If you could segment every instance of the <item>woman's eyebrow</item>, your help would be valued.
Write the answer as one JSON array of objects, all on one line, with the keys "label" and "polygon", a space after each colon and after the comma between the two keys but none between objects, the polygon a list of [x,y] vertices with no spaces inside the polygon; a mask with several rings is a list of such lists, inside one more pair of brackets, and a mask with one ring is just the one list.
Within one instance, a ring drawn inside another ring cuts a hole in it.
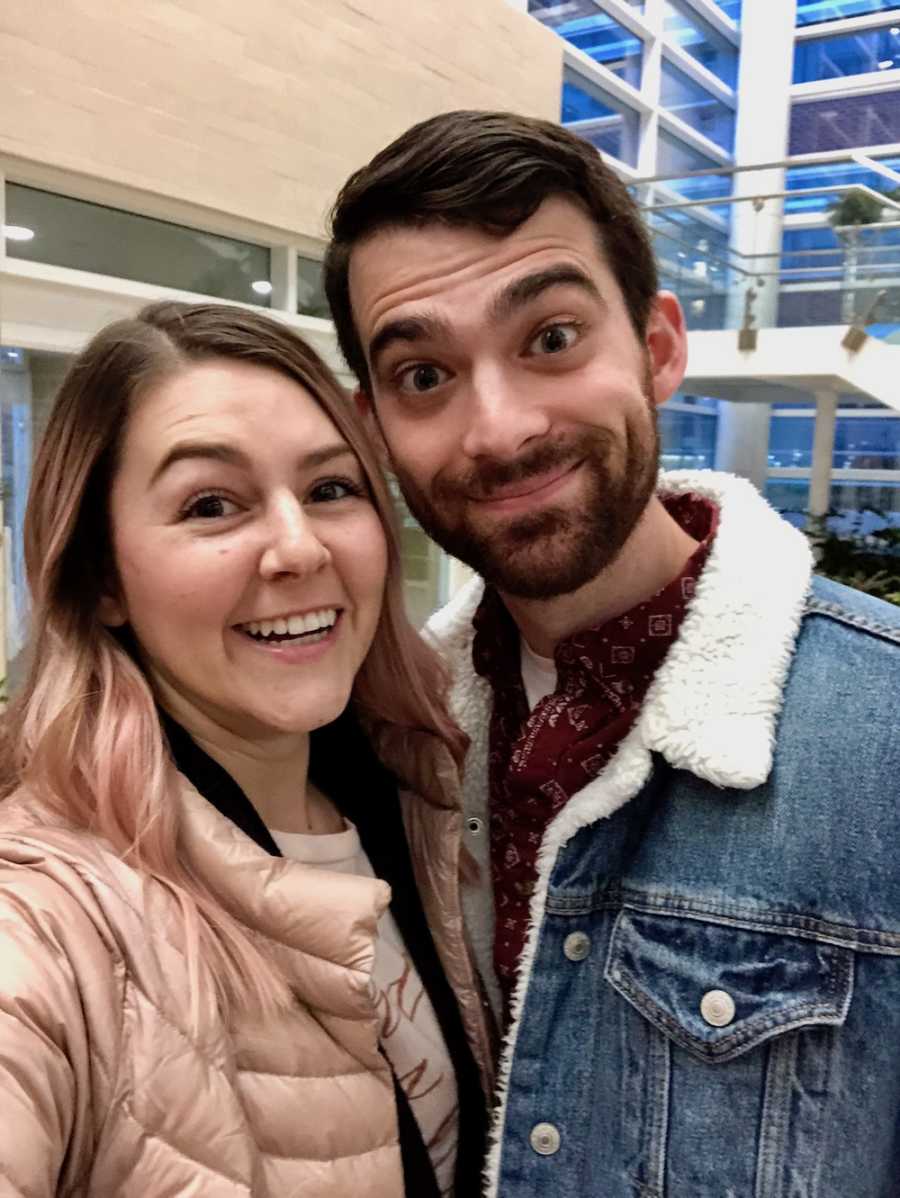
[{"label": "woman's eyebrow", "polygon": [[[164,456],[156,468],[151,479],[151,485],[155,484],[162,475],[179,461],[198,459],[218,461],[230,465],[247,468],[251,462],[248,456],[241,448],[229,443],[192,440],[184,440],[173,445]],[[302,456],[299,464],[302,468],[313,469],[341,456],[355,457],[351,448],[344,442],[333,442],[320,447]]]}]

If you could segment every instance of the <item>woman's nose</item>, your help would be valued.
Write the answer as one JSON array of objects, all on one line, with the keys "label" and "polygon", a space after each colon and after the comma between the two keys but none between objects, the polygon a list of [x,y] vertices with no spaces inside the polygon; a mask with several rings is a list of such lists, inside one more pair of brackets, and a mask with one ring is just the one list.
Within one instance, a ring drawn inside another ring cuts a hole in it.
[{"label": "woman's nose", "polygon": [[268,516],[267,538],[260,562],[260,572],[265,579],[271,580],[283,575],[301,576],[314,574],[331,561],[330,551],[320,538],[303,505],[293,495],[278,498]]}]

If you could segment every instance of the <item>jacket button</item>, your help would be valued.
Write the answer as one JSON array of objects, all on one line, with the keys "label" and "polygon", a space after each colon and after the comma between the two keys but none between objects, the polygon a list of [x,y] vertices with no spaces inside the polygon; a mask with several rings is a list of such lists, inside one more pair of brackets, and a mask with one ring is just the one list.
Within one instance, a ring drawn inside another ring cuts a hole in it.
[{"label": "jacket button", "polygon": [[555,1154],[560,1149],[561,1139],[558,1129],[550,1123],[543,1122],[535,1125],[532,1130],[529,1137],[530,1145],[536,1153],[546,1156]]},{"label": "jacket button", "polygon": [[589,955],[591,947],[590,937],[582,931],[578,931],[569,934],[565,939],[563,945],[563,952],[567,959],[574,962],[579,962],[583,960]]},{"label": "jacket button", "polygon": [[466,819],[466,830],[473,836],[478,836],[483,832],[484,822],[482,819],[473,816]]},{"label": "jacket button", "polygon": [[703,1019],[710,1025],[714,1027],[723,1027],[728,1025],[734,1020],[736,1011],[734,1000],[727,992],[720,990],[711,990],[704,995],[700,1004],[700,1012]]}]

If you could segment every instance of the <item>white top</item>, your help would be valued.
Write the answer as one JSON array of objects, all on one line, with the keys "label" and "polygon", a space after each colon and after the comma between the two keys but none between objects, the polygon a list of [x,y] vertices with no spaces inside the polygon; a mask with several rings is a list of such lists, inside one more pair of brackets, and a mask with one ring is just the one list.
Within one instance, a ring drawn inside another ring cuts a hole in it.
[{"label": "white top", "polygon": [[[381,1021],[379,1040],[408,1099],[432,1162],[441,1196],[452,1195],[458,1136],[458,1098],[455,1074],[432,1004],[410,959],[389,909],[381,916],[372,978],[377,994],[377,1011]],[[345,831],[331,834],[288,833],[270,829],[270,834],[284,856],[314,868],[371,877],[375,875],[354,825],[345,820]]]},{"label": "white top", "polygon": [[542,698],[554,693],[557,688],[557,671],[555,660],[538,655],[528,645],[524,637],[520,637],[520,665],[523,683],[528,701],[529,710],[533,711]]}]

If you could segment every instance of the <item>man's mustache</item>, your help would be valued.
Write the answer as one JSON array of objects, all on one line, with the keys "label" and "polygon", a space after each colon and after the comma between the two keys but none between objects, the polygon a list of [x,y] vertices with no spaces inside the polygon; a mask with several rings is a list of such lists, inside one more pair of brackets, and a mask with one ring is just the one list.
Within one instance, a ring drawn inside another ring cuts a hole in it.
[{"label": "man's mustache", "polygon": [[455,497],[461,494],[476,500],[488,500],[496,490],[531,479],[559,468],[573,465],[582,458],[604,453],[610,437],[602,430],[596,430],[593,434],[541,444],[516,459],[507,461],[485,459],[476,464],[468,472],[441,481],[437,493]]}]

